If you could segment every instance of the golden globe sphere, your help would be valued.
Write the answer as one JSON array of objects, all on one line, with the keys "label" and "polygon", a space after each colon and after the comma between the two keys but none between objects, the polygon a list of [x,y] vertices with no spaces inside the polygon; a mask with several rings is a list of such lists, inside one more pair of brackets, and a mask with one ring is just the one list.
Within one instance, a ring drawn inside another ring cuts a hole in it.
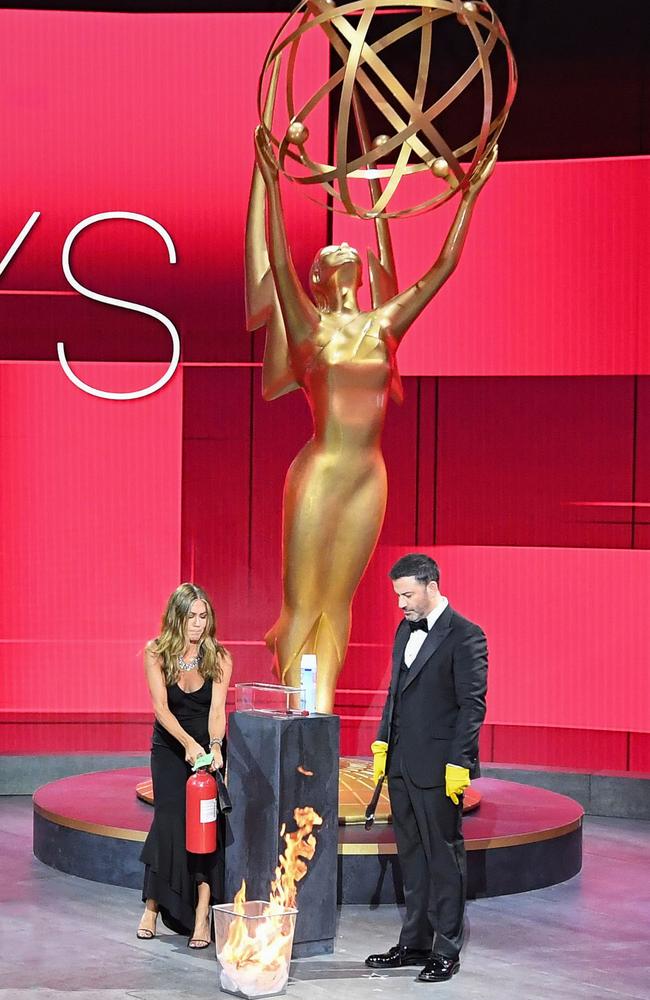
[{"label": "golden globe sphere", "polygon": [[300,121],[296,120],[290,124],[286,132],[286,138],[288,142],[301,147],[309,138],[309,129]]},{"label": "golden globe sphere", "polygon": [[432,167],[433,174],[437,177],[444,178],[448,176],[449,172],[449,165],[447,161],[444,157],[439,157],[434,160]]},{"label": "golden globe sphere", "polygon": [[[258,88],[258,110],[282,173],[307,192],[321,184],[328,194],[328,208],[365,219],[405,217],[433,209],[467,186],[492,151],[505,124],[517,88],[516,65],[504,27],[487,0],[423,0],[403,8],[393,0],[346,0],[337,5],[325,0],[302,0],[279,29],[265,58]],[[311,93],[305,93],[301,64],[313,61],[317,36],[327,49],[323,64],[331,68]],[[364,115],[377,107],[386,122],[386,131],[373,139]],[[412,46],[418,76],[413,79],[398,51],[391,49],[396,42]],[[418,203],[408,202],[409,176],[424,173],[427,186],[418,186]],[[441,89],[438,55],[443,49],[450,76]],[[329,144],[325,119],[334,141]]]}]

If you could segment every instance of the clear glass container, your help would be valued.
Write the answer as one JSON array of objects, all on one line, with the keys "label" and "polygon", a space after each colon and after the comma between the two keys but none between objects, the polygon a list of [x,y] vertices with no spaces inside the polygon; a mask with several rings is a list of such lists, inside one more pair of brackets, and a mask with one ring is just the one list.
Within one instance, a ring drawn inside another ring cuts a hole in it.
[{"label": "clear glass container", "polygon": [[299,687],[261,683],[237,683],[235,687],[235,711],[242,711],[282,716],[293,715],[306,715],[309,713],[300,707],[304,699],[303,689]]},{"label": "clear glass container", "polygon": [[215,926],[216,954],[220,971],[220,987],[224,992],[252,1000],[286,993],[297,909],[272,907],[273,913],[264,913],[271,908],[268,901],[252,900],[242,904],[245,913],[236,912],[234,903],[217,904],[212,907]]}]

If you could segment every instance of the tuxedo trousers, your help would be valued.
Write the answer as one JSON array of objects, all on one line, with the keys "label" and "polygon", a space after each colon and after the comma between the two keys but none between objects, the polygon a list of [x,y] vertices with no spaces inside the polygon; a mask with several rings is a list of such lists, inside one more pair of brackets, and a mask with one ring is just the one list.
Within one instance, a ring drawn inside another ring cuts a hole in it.
[{"label": "tuxedo trousers", "polygon": [[394,831],[403,881],[406,913],[399,939],[400,946],[433,951],[450,958],[456,958],[462,947],[467,875],[465,850],[462,832],[462,803],[456,807],[445,793],[445,787],[421,788],[413,784],[400,758],[399,747],[394,746],[389,765],[388,785]]}]

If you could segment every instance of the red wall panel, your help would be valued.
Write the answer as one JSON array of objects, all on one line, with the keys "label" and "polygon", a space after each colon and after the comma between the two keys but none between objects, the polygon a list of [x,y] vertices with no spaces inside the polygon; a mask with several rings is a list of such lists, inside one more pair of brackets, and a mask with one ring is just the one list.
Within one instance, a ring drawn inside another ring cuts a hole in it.
[{"label": "red wall panel", "polygon": [[493,761],[501,763],[525,763],[535,766],[562,767],[590,770],[614,770],[625,771],[627,767],[627,733],[553,728],[536,728],[498,725],[493,727]]},{"label": "red wall panel", "polygon": [[636,419],[634,443],[635,447],[635,486],[633,499],[636,504],[630,508],[630,513],[634,520],[634,546],[641,548],[650,548],[650,378],[640,376],[636,381]]},{"label": "red wall panel", "polygon": [[[649,254],[650,157],[500,163],[478,201],[460,266],[407,335],[399,354],[402,374],[459,375],[578,375],[650,373],[650,342],[646,335],[650,303],[650,285],[646,264]],[[434,212],[392,224],[400,289],[420,278],[438,255],[457,205],[455,200]],[[373,242],[370,224],[336,215],[334,228],[335,240],[344,239],[363,250]],[[416,204],[430,187],[426,175],[414,175],[408,203]]]},{"label": "red wall panel", "polygon": [[37,713],[31,713],[25,718],[18,715],[8,718],[3,712],[0,718],[0,753],[21,755],[38,754],[61,754],[91,752],[121,753],[130,752],[147,753],[151,745],[152,713],[132,713],[113,719],[105,713],[84,713],[76,718],[65,713],[52,713],[46,718],[39,717]]},{"label": "red wall panel", "polygon": [[[441,588],[455,608],[485,628],[490,652],[490,673],[487,722],[495,724],[576,729],[647,732],[650,718],[650,682],[645,651],[646,610],[650,601],[650,552],[630,550],[460,546],[440,546],[427,550],[438,559],[441,570]],[[378,552],[360,589],[356,605],[359,628],[363,624],[375,641],[390,640],[399,617],[396,600],[385,573],[405,549],[387,546]]]},{"label": "red wall panel", "polygon": [[240,640],[232,637],[238,632],[235,625],[221,631],[221,638],[233,657],[233,672],[228,703],[233,710],[235,706],[234,687],[239,682],[253,682],[276,683],[271,673],[271,659],[265,646],[261,639],[252,639]]},{"label": "red wall panel", "polygon": [[405,538],[412,537],[416,521],[417,499],[418,415],[418,393],[417,380],[411,378],[405,386],[405,398],[402,405],[389,404],[384,428],[383,450],[388,480],[388,493],[386,513],[381,534],[381,541],[387,544],[398,544]]},{"label": "red wall panel", "polygon": [[436,542],[446,544],[540,545],[628,547],[631,539],[630,508],[588,506],[593,502],[629,502],[632,498],[634,387],[632,378],[506,378],[454,379],[440,379]]},{"label": "red wall panel", "polygon": [[[345,696],[341,696],[337,701],[337,710],[341,716],[341,751],[343,755],[361,756],[370,757],[370,746],[376,736],[378,725],[378,715],[380,716],[383,705],[383,696],[378,710],[372,715],[359,714],[355,712],[354,707],[345,700]],[[482,763],[487,763],[493,760],[492,749],[493,727],[489,725],[484,725],[481,730],[479,740],[479,755]],[[525,755],[517,761],[527,761]]]},{"label": "red wall panel", "polygon": [[[68,359],[142,360],[170,358],[170,341],[158,322],[74,296],[46,296],[30,303],[10,290],[69,290],[61,268],[61,251],[66,236],[81,219],[105,211],[130,211],[150,216],[166,227],[175,244],[179,261],[171,267],[162,240],[152,230],[130,221],[100,223],[81,233],[73,249],[73,269],[79,280],[98,291],[150,305],[172,318],[181,335],[186,360],[247,360],[249,348],[243,317],[243,233],[253,157],[257,73],[283,15],[223,13],[126,14],[93,12],[5,10],[0,13],[0,85],[6,98],[0,129],[3,153],[3,181],[0,197],[2,257],[34,209],[43,215],[0,280],[5,305],[0,358],[54,358],[59,331],[64,330]],[[288,200],[287,215],[299,269],[305,273],[316,249],[327,242],[323,209],[303,197]],[[327,71],[327,44],[313,31],[297,69],[298,85],[312,90]],[[312,115],[325,131],[326,103]]]},{"label": "red wall panel", "polygon": [[630,742],[629,768],[631,772],[650,773],[650,733],[630,733]]},{"label": "red wall panel", "polygon": [[[312,434],[311,414],[303,392],[299,390],[269,402],[263,400],[261,394],[261,375],[258,369],[254,377],[251,415],[253,432],[251,488],[251,604],[254,612],[253,635],[260,640],[275,621],[280,611],[282,597],[281,592],[282,498],[285,477],[290,464]],[[270,666],[271,655],[265,651]]]},{"label": "red wall panel", "polygon": [[[192,579],[206,588],[215,606],[221,635],[246,639],[250,622],[250,603],[244,596],[248,593],[250,448],[251,373],[248,368],[189,367],[183,369],[186,379],[183,429],[182,524],[182,571],[184,579]],[[180,437],[181,425],[175,431]]]},{"label": "red wall panel", "polygon": [[337,707],[351,706],[355,715],[371,716],[377,718],[381,713],[390,681],[391,671],[391,633],[384,635],[378,634],[376,629],[366,629],[366,634],[351,642],[345,664],[340,676],[336,701]]},{"label": "red wall panel", "polygon": [[486,763],[494,760],[494,753],[493,749],[494,743],[494,735],[495,727],[489,724],[483,724],[479,733],[479,758],[481,762]]},{"label": "red wall panel", "polygon": [[377,726],[377,722],[360,722],[354,719],[348,719],[343,715],[340,724],[340,741],[342,754],[352,756],[363,756],[368,757],[370,753],[369,746],[375,738]]},{"label": "red wall panel", "polygon": [[[432,378],[422,377],[418,379],[419,401],[418,428],[417,489],[417,519],[415,529],[415,541],[417,545],[433,544],[436,540],[438,456],[438,422],[439,380]],[[404,381],[406,387],[410,387],[411,379],[407,377]]]},{"label": "red wall panel", "polygon": [[[4,483],[0,495],[0,530],[2,534],[2,587],[0,591],[0,708],[18,710],[94,711],[140,711],[148,705],[141,665],[141,648],[157,626],[165,598],[178,583],[179,553],[181,457],[179,426],[181,417],[182,377],[180,372],[158,394],[126,404],[90,396],[73,386],[54,363],[14,364],[0,364],[0,460]],[[79,365],[83,378],[110,381],[119,391],[128,391],[159,376],[160,365]]]}]

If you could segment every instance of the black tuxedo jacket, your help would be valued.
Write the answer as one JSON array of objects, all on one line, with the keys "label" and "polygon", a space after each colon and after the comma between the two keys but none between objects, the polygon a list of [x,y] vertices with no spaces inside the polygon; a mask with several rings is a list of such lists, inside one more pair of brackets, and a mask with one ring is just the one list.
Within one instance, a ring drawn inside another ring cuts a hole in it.
[{"label": "black tuxedo jacket", "polygon": [[[487,645],[485,636],[480,627],[464,618],[448,606],[430,630],[409,671],[401,694],[399,733],[400,756],[410,778],[419,787],[437,787],[445,784],[445,764],[450,763],[469,769],[471,776],[476,776],[478,759],[478,734],[486,712],[487,668]],[[391,682],[377,737],[390,745],[392,719],[401,664],[410,632],[408,622],[403,620],[397,628],[393,650]]]}]

